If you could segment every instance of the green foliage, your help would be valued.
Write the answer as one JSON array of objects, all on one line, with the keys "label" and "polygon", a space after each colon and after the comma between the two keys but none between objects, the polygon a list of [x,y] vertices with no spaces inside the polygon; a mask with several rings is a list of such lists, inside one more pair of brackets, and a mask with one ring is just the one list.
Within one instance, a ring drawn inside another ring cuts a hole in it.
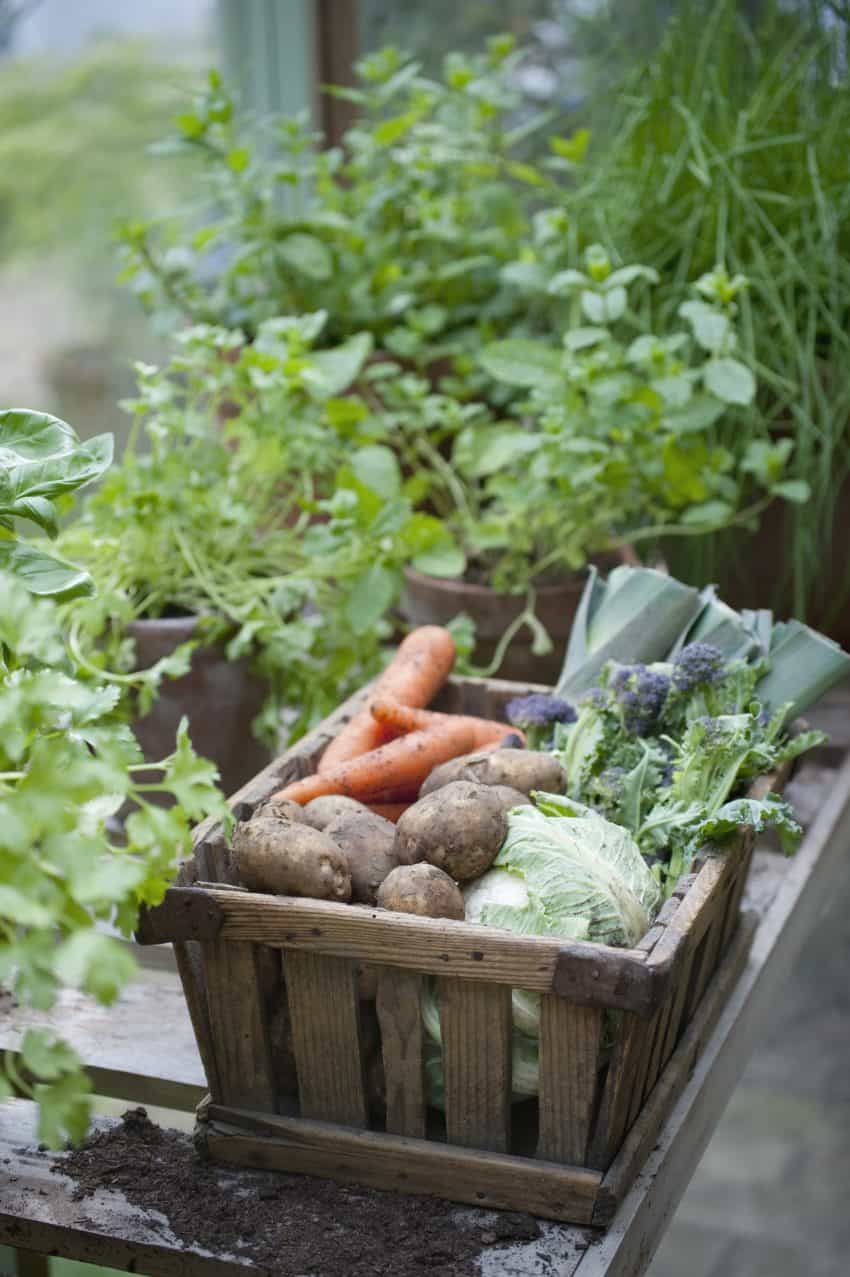
[{"label": "green foliage", "polygon": [[[801,835],[789,808],[772,796],[763,802],[735,797],[750,781],[825,740],[823,733],[811,732],[790,740],[783,733],[786,705],[770,715],[762,711],[758,688],[769,662],[724,661],[718,650],[694,644],[672,661],[624,666],[610,661],[602,670],[597,685],[579,704],[576,723],[556,726],[556,742],[570,781],[569,795],[629,829],[668,887],[672,887],[705,841],[725,838],[750,822],[760,829],[775,823],[791,851]],[[688,682],[681,674],[702,664],[703,675]]]},{"label": "green foliage", "polygon": [[[0,982],[20,1000],[41,1011],[51,1008],[62,985],[74,984],[107,1005],[113,1002],[136,967],[122,944],[96,928],[97,922],[111,922],[129,935],[141,905],[160,902],[179,858],[189,853],[191,825],[212,813],[229,820],[229,812],[217,789],[215,767],[193,754],[184,721],[172,756],[156,764],[157,780],[141,783],[134,775],[147,767],[131,731],[115,719],[116,689],[83,679],[66,651],[55,603],[33,599],[21,583],[0,572]],[[15,1090],[37,1100],[40,1110],[39,1137],[52,1146],[83,1136],[88,1119],[90,1086],[71,1047],[39,1030],[27,1031],[17,1065],[8,1055],[0,1079],[0,1097]],[[107,823],[127,801],[133,804],[120,845],[110,838]],[[151,800],[169,794],[178,804],[165,809]]]},{"label": "green foliage", "polygon": [[450,538],[435,517],[413,513],[394,454],[361,429],[362,404],[342,394],[369,354],[369,339],[356,334],[341,346],[313,350],[325,318],[322,314],[263,321],[250,345],[241,332],[200,325],[178,334],[175,353],[167,368],[138,367],[139,396],[126,405],[135,421],[126,453],[61,538],[63,549],[91,570],[98,595],[69,605],[70,640],[77,659],[123,688],[140,687],[147,705],[162,677],[185,670],[186,650],[142,675],[132,672],[133,652],[124,632],[131,619],[179,613],[200,616],[202,641],[221,641],[230,659],[248,655],[270,683],[270,696],[257,730],[276,741],[282,704],[298,709],[294,733],[325,714],[380,666],[382,641],[392,636],[388,613],[399,592],[403,563],[450,548]]},{"label": "green foliage", "polygon": [[687,326],[660,334],[649,328],[649,316],[630,300],[636,287],[658,284],[654,270],[633,264],[616,269],[601,246],[589,246],[584,255],[584,269],[566,268],[549,278],[546,292],[569,303],[571,319],[558,347],[543,339],[507,338],[483,348],[480,359],[490,376],[531,391],[525,406],[533,426],[478,439],[454,452],[461,473],[485,475],[489,501],[485,531],[487,550],[502,552],[497,574],[502,580],[527,580],[553,569],[560,573],[582,567],[591,555],[644,541],[696,536],[733,524],[751,525],[773,494],[805,500],[806,490],[783,484],[789,446],[741,432],[757,391],[753,371],[738,357],[736,319],[746,281],[717,269],[696,281],[693,298],[677,308]]},{"label": "green foliage", "polygon": [[91,592],[92,583],[87,573],[52,557],[39,548],[21,541],[16,532],[16,519],[31,523],[54,539],[58,532],[57,503],[66,495],[100,477],[111,464],[113,443],[111,435],[100,435],[82,444],[71,427],[57,418],[43,413],[15,409],[0,411],[0,571],[13,573],[33,594],[66,598]]},{"label": "green foliage", "polygon": [[[571,212],[615,253],[649,263],[662,275],[661,312],[668,318],[677,307],[684,281],[720,262],[750,278],[750,288],[740,297],[741,358],[760,378],[759,409],[778,437],[794,444],[789,479],[806,483],[812,497],[787,514],[787,545],[777,548],[776,586],[802,616],[808,603],[824,603],[823,562],[829,558],[842,485],[850,470],[847,437],[850,385],[842,372],[850,361],[848,301],[850,294],[850,159],[846,142],[850,125],[850,85],[847,78],[848,14],[837,6],[806,5],[784,6],[765,0],[750,19],[733,0],[715,0],[714,5],[681,4],[653,58],[635,67],[610,96],[618,103],[610,140],[593,151],[582,182],[570,195]],[[738,533],[665,548],[674,566],[693,580],[733,581],[741,541]],[[747,429],[764,430],[755,415]]]},{"label": "green foliage", "polygon": [[528,227],[528,203],[553,184],[549,170],[570,163],[553,154],[541,166],[518,161],[517,148],[536,122],[514,131],[509,121],[519,96],[512,84],[516,61],[510,41],[492,40],[485,55],[448,55],[439,80],[424,76],[419,65],[389,47],[367,57],[357,67],[359,87],[336,92],[355,102],[359,115],[339,150],[320,151],[303,118],[260,123],[240,118],[216,73],[193,111],[178,118],[180,133],[168,147],[202,156],[212,199],[208,216],[128,224],[123,232],[128,277],[146,306],[160,315],[242,327],[250,337],[268,317],[321,307],[329,313],[326,340],[335,342],[363,329],[400,358],[422,365],[455,355],[468,375],[477,371],[468,353],[477,329],[505,325],[516,299],[502,290],[501,269],[512,259],[514,242]]}]

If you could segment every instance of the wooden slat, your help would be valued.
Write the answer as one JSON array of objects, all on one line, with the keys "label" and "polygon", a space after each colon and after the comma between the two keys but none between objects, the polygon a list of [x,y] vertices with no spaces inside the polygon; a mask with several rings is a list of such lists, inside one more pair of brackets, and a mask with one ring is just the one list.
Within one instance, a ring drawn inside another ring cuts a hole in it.
[{"label": "wooden slat", "polygon": [[511,1063],[511,990],[505,985],[473,984],[464,980],[442,979],[438,984],[447,1139],[452,1144],[499,1152],[507,1151],[510,1141]]},{"label": "wooden slat", "polygon": [[204,1133],[207,1153],[213,1158],[248,1166],[294,1171],[372,1187],[449,1198],[485,1208],[521,1210],[548,1219],[589,1224],[601,1177],[594,1172],[490,1152],[479,1152],[429,1140],[421,1141],[316,1122],[278,1117],[260,1118],[249,1112],[239,1112],[212,1105]]},{"label": "wooden slat", "polygon": [[683,959],[684,953],[700,941],[713,917],[718,892],[727,876],[731,874],[734,863],[731,854],[723,857],[710,857],[698,874],[696,879],[667,925],[665,934],[658,942],[647,960],[650,969],[673,969],[676,963]]},{"label": "wooden slat", "polygon": [[695,949],[686,954],[679,971],[660,1055],[660,1064],[663,1069],[674,1051],[683,1026],[683,1018],[687,993],[689,987],[695,955]]},{"label": "wooden slat", "polygon": [[423,1027],[420,1000],[423,978],[414,972],[383,967],[379,975],[377,998],[377,1013],[379,1019],[386,1094],[386,1126],[389,1133],[424,1139],[426,1126],[426,1107],[423,1065]]},{"label": "wooden slat", "polygon": [[603,1180],[603,1186],[593,1223],[608,1224],[618,1203],[630,1186],[652,1148],[666,1119],[686,1084],[698,1054],[713,1028],[730,992],[744,967],[755,930],[756,920],[751,915],[740,930],[695,1016],[634,1125],[627,1135]]},{"label": "wooden slat", "polygon": [[302,1116],[364,1128],[368,1122],[360,1033],[359,1011],[354,964],[344,959],[309,953],[288,952],[283,963]]},{"label": "wooden slat", "polygon": [[645,1102],[655,1086],[662,1067],[662,1060],[663,1048],[667,1033],[676,990],[672,990],[667,1000],[657,1015],[657,1022],[653,1033],[647,1070],[643,1088],[643,1101]]},{"label": "wooden slat", "polygon": [[201,949],[197,942],[187,941],[173,945],[175,958],[199,1053],[209,1088],[214,1094],[221,1095],[221,1090],[215,1055]]},{"label": "wooden slat", "polygon": [[632,1097],[635,1088],[642,1088],[648,1066],[652,1039],[653,1020],[645,1020],[626,1012],[622,1017],[602,1091],[599,1108],[590,1142],[587,1163],[592,1169],[607,1170],[627,1131]]},{"label": "wooden slat", "polygon": [[725,952],[729,945],[733,934],[739,922],[741,905],[752,862],[755,842],[753,838],[740,866],[737,877],[730,892],[723,924],[721,942],[721,952]]},{"label": "wooden slat", "polygon": [[233,863],[228,839],[222,830],[218,828],[208,837],[204,841],[204,849],[211,872],[211,880],[223,884],[238,884],[238,878]]},{"label": "wooden slat", "polygon": [[719,896],[712,919],[704,937],[698,970],[687,997],[685,1012],[685,1023],[689,1022],[706,989],[709,982],[716,970],[723,936],[724,922],[730,894],[728,886]]},{"label": "wooden slat", "polygon": [[[590,943],[533,936],[521,936],[470,923],[401,914],[360,906],[218,889],[207,893],[222,911],[225,920],[218,937],[223,941],[253,941],[293,951],[319,953],[486,983],[502,983],[538,992],[557,992],[573,1001],[587,1000],[590,1005],[634,1008],[637,1013],[651,1014],[654,987],[643,952]],[[569,996],[555,974],[574,965],[577,974],[569,982]]]},{"label": "wooden slat", "polygon": [[248,944],[235,944],[216,941],[203,944],[202,948],[211,1037],[216,1068],[216,1086],[211,1085],[213,1097],[220,1102],[236,1104],[267,1112],[276,1111],[276,1089],[269,1029],[262,991],[262,982],[254,947]]},{"label": "wooden slat", "polygon": [[584,1164],[596,1096],[603,1013],[597,1009],[572,1006],[556,996],[542,997],[539,1048],[539,1130],[537,1158],[580,1166]]}]

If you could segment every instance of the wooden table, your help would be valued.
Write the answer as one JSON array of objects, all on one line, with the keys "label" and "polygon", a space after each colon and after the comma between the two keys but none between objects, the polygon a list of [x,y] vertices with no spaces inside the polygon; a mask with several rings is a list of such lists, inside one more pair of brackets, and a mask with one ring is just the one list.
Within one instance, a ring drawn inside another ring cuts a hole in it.
[{"label": "wooden table", "polygon": [[[540,1241],[481,1252],[482,1277],[639,1277],[647,1268],[766,1022],[796,957],[842,873],[850,843],[850,757],[835,748],[804,764],[789,793],[808,828],[802,848],[790,861],[769,850],[757,850],[745,906],[757,912],[758,922],[750,957],[657,1144],[610,1228],[603,1234],[542,1222]],[[0,1241],[27,1251],[50,1253],[154,1275],[197,1273],[201,1277],[245,1272],[245,1265],[226,1256],[186,1250],[170,1232],[166,1220],[146,1217],[117,1193],[104,1190],[78,1203],[71,1200],[68,1181],[50,1170],[55,1159],[35,1147],[33,1109],[25,1100],[0,1106]],[[67,994],[51,1017],[38,1016],[70,1038],[89,1067],[98,1092],[152,1105],[190,1108],[206,1088],[175,974],[160,963],[158,970],[145,969],[136,985],[108,1013],[76,994]],[[829,698],[812,718],[828,727],[843,752],[850,740],[850,695],[844,691]],[[14,1013],[0,1024],[0,1049],[15,1049],[23,1028],[37,1018]],[[549,1267],[537,1258],[541,1250],[549,1252]]]}]

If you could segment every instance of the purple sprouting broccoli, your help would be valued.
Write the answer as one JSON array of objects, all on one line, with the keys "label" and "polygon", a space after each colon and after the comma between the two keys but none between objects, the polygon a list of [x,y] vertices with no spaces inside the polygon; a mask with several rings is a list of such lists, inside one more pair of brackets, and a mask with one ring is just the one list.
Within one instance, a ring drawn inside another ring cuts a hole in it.
[{"label": "purple sprouting broccoli", "polygon": [[672,680],[677,692],[687,694],[700,686],[710,686],[723,678],[726,671],[723,653],[719,649],[708,643],[695,642],[687,645],[679,653],[673,662]]},{"label": "purple sprouting broccoli", "polygon": [[574,708],[567,700],[545,693],[532,693],[511,700],[506,707],[506,717],[512,725],[526,732],[529,745],[533,748],[550,748],[556,723],[566,724],[574,722],[577,716]]},{"label": "purple sprouting broccoli", "polygon": [[506,717],[512,725],[522,728],[537,726],[547,726],[557,722],[569,723],[576,720],[576,712],[571,703],[561,698],[544,693],[533,693],[510,700],[506,707]]},{"label": "purple sprouting broccoli", "polygon": [[657,723],[671,687],[671,682],[668,674],[649,668],[643,664],[617,666],[609,676],[608,684],[620,707],[626,731],[635,735],[644,736],[650,733]]}]

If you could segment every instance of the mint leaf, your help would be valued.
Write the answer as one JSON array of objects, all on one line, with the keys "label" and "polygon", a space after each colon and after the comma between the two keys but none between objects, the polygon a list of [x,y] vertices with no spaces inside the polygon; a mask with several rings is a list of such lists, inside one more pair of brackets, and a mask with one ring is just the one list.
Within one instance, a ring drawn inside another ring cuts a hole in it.
[{"label": "mint leaf", "polygon": [[537,342],[516,338],[492,343],[479,353],[478,361],[485,371],[496,380],[523,387],[551,388],[557,384],[560,378],[561,360],[559,353]]},{"label": "mint leaf", "polygon": [[756,389],[755,378],[749,369],[739,361],[728,357],[713,359],[705,366],[704,379],[705,388],[725,403],[731,404],[748,405],[754,400]]}]

